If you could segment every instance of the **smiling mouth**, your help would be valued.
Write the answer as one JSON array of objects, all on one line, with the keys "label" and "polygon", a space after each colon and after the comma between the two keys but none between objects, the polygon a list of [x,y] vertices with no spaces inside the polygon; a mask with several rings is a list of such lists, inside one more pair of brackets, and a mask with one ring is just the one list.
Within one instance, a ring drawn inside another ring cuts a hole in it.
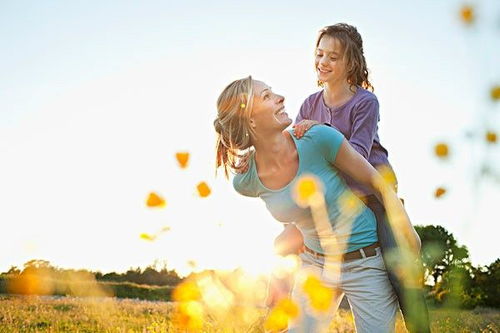
[{"label": "smiling mouth", "polygon": [[277,115],[280,115],[286,113],[285,108],[284,106],[278,110],[273,114]]},{"label": "smiling mouth", "polygon": [[321,73],[329,73],[332,71],[328,70],[325,70],[318,67],[317,70]]}]

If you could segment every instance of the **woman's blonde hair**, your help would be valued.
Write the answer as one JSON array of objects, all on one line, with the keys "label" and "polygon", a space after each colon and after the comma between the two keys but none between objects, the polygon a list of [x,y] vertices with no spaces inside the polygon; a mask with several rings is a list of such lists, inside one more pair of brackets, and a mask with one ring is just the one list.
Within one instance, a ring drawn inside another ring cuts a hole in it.
[{"label": "woman's blonde hair", "polygon": [[222,166],[224,170],[226,178],[229,170],[236,170],[244,168],[246,163],[242,163],[242,158],[246,150],[252,146],[251,137],[254,133],[253,129],[250,125],[250,119],[252,107],[253,93],[253,85],[252,76],[247,77],[233,82],[226,87],[220,95],[217,101],[217,105],[218,115],[214,122],[214,126],[217,133],[216,152],[216,169]]}]

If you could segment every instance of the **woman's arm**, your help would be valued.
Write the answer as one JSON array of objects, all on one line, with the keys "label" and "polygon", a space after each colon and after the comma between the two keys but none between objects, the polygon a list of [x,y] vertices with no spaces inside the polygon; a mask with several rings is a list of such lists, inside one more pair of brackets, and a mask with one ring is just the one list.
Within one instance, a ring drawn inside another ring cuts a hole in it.
[{"label": "woman's arm", "polygon": [[286,224],[284,229],[275,239],[274,244],[274,248],[275,252],[279,255],[284,256],[291,254],[298,254],[303,252],[304,245],[303,240],[303,236],[301,232],[295,225],[290,223],[291,224]]},{"label": "woman's arm", "polygon": [[421,244],[420,238],[413,227],[407,214],[401,202],[398,198],[391,185],[387,183],[374,167],[369,164],[349,143],[346,139],[344,139],[337,153],[334,165],[340,170],[362,184],[368,186],[374,190],[376,195],[381,199],[385,207],[390,225],[394,232],[400,246],[406,247],[414,253],[418,254],[420,250]]}]

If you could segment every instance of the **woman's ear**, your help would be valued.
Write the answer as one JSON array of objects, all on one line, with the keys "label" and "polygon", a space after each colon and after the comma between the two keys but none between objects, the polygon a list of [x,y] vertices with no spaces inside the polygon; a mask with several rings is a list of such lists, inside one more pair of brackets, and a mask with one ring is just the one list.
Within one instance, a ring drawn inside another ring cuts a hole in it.
[{"label": "woman's ear", "polygon": [[250,126],[254,129],[256,128],[256,124],[253,118],[250,118],[249,120]]}]

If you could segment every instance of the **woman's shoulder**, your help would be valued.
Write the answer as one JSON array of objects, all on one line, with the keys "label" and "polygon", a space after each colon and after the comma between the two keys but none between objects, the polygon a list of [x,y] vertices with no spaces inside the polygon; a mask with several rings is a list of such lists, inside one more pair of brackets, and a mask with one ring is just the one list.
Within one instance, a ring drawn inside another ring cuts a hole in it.
[{"label": "woman's shoulder", "polygon": [[233,180],[233,186],[236,191],[241,194],[245,196],[255,197],[258,196],[257,192],[258,184],[257,179],[255,174],[254,163],[254,154],[255,153],[251,152],[248,161],[248,168],[246,172],[240,173],[235,173]]}]

